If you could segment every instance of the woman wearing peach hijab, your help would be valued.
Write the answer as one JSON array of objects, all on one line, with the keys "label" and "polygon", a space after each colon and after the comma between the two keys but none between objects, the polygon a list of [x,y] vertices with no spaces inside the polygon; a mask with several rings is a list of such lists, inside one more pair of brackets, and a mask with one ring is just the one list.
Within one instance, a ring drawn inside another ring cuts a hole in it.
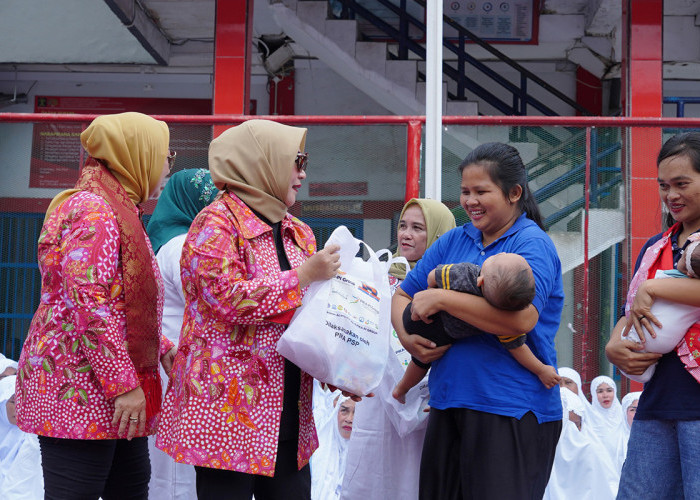
[{"label": "woman wearing peach hijab", "polygon": [[75,188],[59,193],[49,205],[38,245],[39,264],[42,276],[41,301],[33,319],[18,365],[16,400],[18,428],[39,435],[46,498],[143,498],[147,493],[150,468],[146,436],[154,433],[161,402],[159,360],[168,372],[174,355],[171,343],[161,340],[162,287],[157,264],[140,218],[140,204],[159,195],[170,168],[169,133],[167,124],[136,112],[97,117],[80,136],[88,156]]},{"label": "woman wearing peach hijab", "polygon": [[249,120],[222,133],[209,146],[209,164],[212,180],[223,193],[196,216],[187,234],[180,263],[186,305],[180,339],[156,444],[178,462],[195,465],[198,499],[263,499],[309,499],[310,491],[309,457],[318,446],[311,406],[312,378],[276,352],[276,345],[309,283],[333,277],[340,264],[337,246],[331,245],[316,253],[315,237],[308,226],[288,213],[306,176],[305,129],[265,120]]}]

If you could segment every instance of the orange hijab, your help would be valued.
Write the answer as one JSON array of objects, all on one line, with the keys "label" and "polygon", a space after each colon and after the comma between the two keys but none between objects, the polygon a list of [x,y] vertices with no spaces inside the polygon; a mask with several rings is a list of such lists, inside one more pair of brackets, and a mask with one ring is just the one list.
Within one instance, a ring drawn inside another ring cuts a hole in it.
[{"label": "orange hijab", "polygon": [[126,306],[126,338],[129,355],[136,370],[147,401],[147,418],[154,416],[159,410],[161,390],[159,373],[160,323],[157,308],[159,289],[154,271],[138,204],[147,200],[160,179],[168,153],[169,131],[165,123],[139,113],[124,113],[97,117],[81,135],[81,142],[89,155],[74,189],[61,192],[52,201],[47,212],[47,216],[71,195],[79,191],[89,191],[105,199],[114,212],[120,235],[120,250]]}]

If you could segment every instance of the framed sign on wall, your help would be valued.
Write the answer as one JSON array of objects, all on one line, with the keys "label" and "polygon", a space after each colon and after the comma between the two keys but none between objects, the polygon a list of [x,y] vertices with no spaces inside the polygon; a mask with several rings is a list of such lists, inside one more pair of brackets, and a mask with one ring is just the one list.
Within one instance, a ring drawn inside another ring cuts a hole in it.
[{"label": "framed sign on wall", "polygon": [[[538,38],[539,0],[443,0],[443,14],[451,18],[458,24],[486,41],[500,43],[527,44],[536,44]],[[455,39],[459,37],[458,31],[450,26],[444,25],[444,37],[448,39]]]},{"label": "framed sign on wall", "polygon": [[[59,123],[44,122],[34,124],[29,184],[29,188],[72,188],[78,178],[81,166],[81,151],[80,134],[90,123]],[[148,114],[165,115],[171,114],[200,115],[211,113],[211,99],[147,98],[65,96],[35,96],[35,113],[88,114],[108,114],[135,111]],[[175,124],[170,126],[170,147],[178,152],[178,161],[175,168],[207,168],[208,146],[211,139],[211,127],[201,125]]]}]

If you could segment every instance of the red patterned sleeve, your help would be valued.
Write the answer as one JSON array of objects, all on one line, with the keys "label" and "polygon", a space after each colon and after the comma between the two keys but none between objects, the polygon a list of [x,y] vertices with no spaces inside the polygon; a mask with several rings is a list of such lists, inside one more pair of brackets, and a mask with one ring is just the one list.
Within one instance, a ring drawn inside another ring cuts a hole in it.
[{"label": "red patterned sleeve", "polygon": [[200,303],[206,303],[209,314],[222,321],[239,324],[261,324],[301,305],[302,295],[296,270],[275,273],[265,272],[261,261],[266,257],[256,253],[249,242],[244,239],[230,220],[215,211],[200,214],[191,227],[184,245],[181,262],[183,288],[186,294],[196,295]]},{"label": "red patterned sleeve", "polygon": [[160,349],[159,356],[161,357],[163,356],[174,347],[175,347],[175,344],[171,341],[163,334],[161,334]]}]

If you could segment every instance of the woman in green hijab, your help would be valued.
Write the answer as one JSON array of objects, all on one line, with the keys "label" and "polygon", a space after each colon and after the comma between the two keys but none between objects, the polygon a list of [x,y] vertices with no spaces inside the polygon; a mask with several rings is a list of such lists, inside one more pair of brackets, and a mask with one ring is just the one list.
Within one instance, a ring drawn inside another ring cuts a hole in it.
[{"label": "woman in green hijab", "polygon": [[164,284],[163,334],[177,345],[183,318],[185,303],[180,274],[180,259],[186,235],[192,222],[199,212],[213,201],[219,193],[207,169],[186,169],[174,173],[166,184],[147,227],[147,232],[157,260]]},{"label": "woman in green hijab", "polygon": [[[219,193],[207,169],[187,169],[178,171],[171,176],[159,198],[155,209],[147,227],[147,232],[153,248],[163,281],[164,291],[163,317],[162,322],[164,335],[177,346],[183,321],[185,302],[180,272],[180,259],[187,232],[192,222],[199,212],[213,201]],[[149,451],[151,459],[151,475],[149,490],[151,498],[196,498],[194,466],[174,462],[168,455],[156,450],[154,437],[149,437]],[[167,388],[168,377],[161,377]]]},{"label": "woman in green hijab", "polygon": [[158,200],[157,205],[148,223],[147,231],[153,250],[157,254],[162,247],[174,238],[180,235],[186,234],[193,220],[200,211],[215,199],[219,192],[212,180],[208,170],[201,168],[199,169],[185,169],[172,174]]}]

